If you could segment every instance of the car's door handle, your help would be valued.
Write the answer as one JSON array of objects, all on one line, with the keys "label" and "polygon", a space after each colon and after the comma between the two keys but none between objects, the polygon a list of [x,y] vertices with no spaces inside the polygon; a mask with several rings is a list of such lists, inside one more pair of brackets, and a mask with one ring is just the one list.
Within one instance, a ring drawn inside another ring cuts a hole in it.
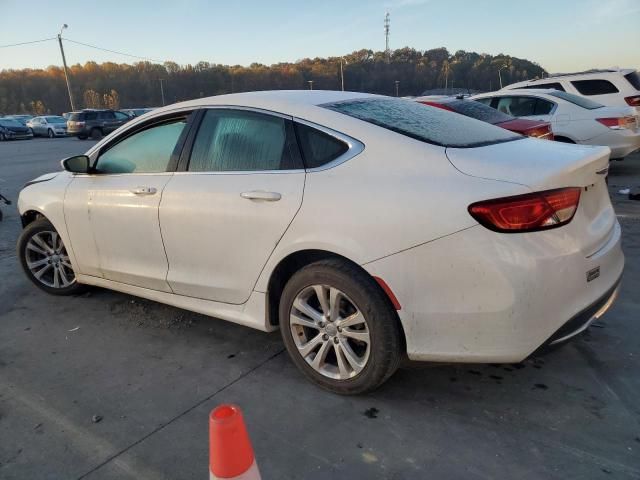
[{"label": "car's door handle", "polygon": [[157,189],[153,187],[145,187],[141,186],[130,190],[132,194],[139,195],[152,195],[156,193],[157,193]]},{"label": "car's door handle", "polygon": [[283,197],[280,193],[275,192],[259,191],[247,191],[249,192],[244,192],[240,194],[241,197],[247,199],[252,200],[271,201],[269,202],[278,201]]}]

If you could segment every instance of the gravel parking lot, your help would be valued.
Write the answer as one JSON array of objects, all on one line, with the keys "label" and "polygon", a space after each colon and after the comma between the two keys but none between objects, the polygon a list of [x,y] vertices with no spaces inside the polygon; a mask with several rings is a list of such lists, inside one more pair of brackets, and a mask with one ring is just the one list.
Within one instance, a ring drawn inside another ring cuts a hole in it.
[{"label": "gravel parking lot", "polygon": [[[345,398],[326,393],[305,381],[288,359],[278,333],[267,334],[123,294],[97,289],[78,297],[62,298],[47,295],[30,284],[20,269],[13,249],[21,227],[15,206],[3,207],[5,218],[0,229],[0,478],[111,479],[195,479],[208,477],[208,412],[219,403],[232,402],[243,407],[263,479],[365,478],[412,479],[416,478],[517,479],[640,478],[640,250],[640,203],[617,193],[621,188],[640,184],[640,153],[611,165],[609,186],[623,231],[626,268],[620,299],[607,315],[572,343],[516,365],[405,365],[381,390],[366,396]],[[0,191],[14,201],[21,186],[33,177],[59,168],[59,159],[86,150],[91,142],[68,138],[0,142]]]}]

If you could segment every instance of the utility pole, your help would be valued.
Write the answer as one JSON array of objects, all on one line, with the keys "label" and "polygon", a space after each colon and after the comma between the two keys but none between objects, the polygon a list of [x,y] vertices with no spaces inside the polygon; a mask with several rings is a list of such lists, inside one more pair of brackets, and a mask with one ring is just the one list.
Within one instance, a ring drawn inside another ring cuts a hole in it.
[{"label": "utility pole", "polygon": [[163,83],[164,79],[160,78],[162,79],[159,79],[160,83],[161,94],[162,100],[162,106],[165,106],[165,98],[164,94]]},{"label": "utility pole", "polygon": [[309,89],[312,90],[313,90],[313,82],[315,81],[311,80],[308,80],[307,82],[309,85]]},{"label": "utility pole", "polygon": [[340,66],[341,84],[341,88],[343,92],[345,90],[344,85],[344,78],[343,65],[343,61],[344,61],[343,57],[340,57]]},{"label": "utility pole", "polygon": [[399,95],[399,83],[401,83],[397,80],[395,80],[395,85],[396,97],[400,96]]},{"label": "utility pole", "polygon": [[501,71],[509,67],[507,64],[506,64],[499,68],[499,77],[500,87],[502,90],[503,86],[501,74]]},{"label": "utility pole", "polygon": [[384,25],[385,39],[386,45],[385,50],[388,64],[390,61],[389,34],[390,30],[390,16],[389,12],[387,12],[384,19]]},{"label": "utility pole", "polygon": [[64,24],[61,29],[58,35],[58,40],[63,62],[65,77],[71,108],[72,111],[75,111],[75,107],[71,88],[69,78],[68,70],[67,66],[66,59],[63,47],[61,34],[64,29],[68,28],[68,24]]}]

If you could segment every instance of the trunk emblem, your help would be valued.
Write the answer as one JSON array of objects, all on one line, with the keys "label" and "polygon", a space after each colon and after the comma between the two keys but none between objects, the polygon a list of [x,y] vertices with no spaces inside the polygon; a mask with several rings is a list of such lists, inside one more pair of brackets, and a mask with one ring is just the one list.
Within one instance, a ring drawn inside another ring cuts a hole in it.
[{"label": "trunk emblem", "polygon": [[590,270],[586,273],[587,282],[590,282],[600,276],[600,266]]}]

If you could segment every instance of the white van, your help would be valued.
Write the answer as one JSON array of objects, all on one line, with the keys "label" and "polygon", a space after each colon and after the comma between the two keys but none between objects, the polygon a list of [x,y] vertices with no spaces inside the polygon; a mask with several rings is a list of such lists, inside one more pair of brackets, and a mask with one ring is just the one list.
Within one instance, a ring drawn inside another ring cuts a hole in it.
[{"label": "white van", "polygon": [[524,89],[546,89],[550,88],[571,93],[585,97],[607,106],[634,106],[640,116],[640,74],[634,69],[608,69],[606,70],[594,70],[576,73],[554,75],[543,79],[529,80],[508,85],[501,90]]}]

